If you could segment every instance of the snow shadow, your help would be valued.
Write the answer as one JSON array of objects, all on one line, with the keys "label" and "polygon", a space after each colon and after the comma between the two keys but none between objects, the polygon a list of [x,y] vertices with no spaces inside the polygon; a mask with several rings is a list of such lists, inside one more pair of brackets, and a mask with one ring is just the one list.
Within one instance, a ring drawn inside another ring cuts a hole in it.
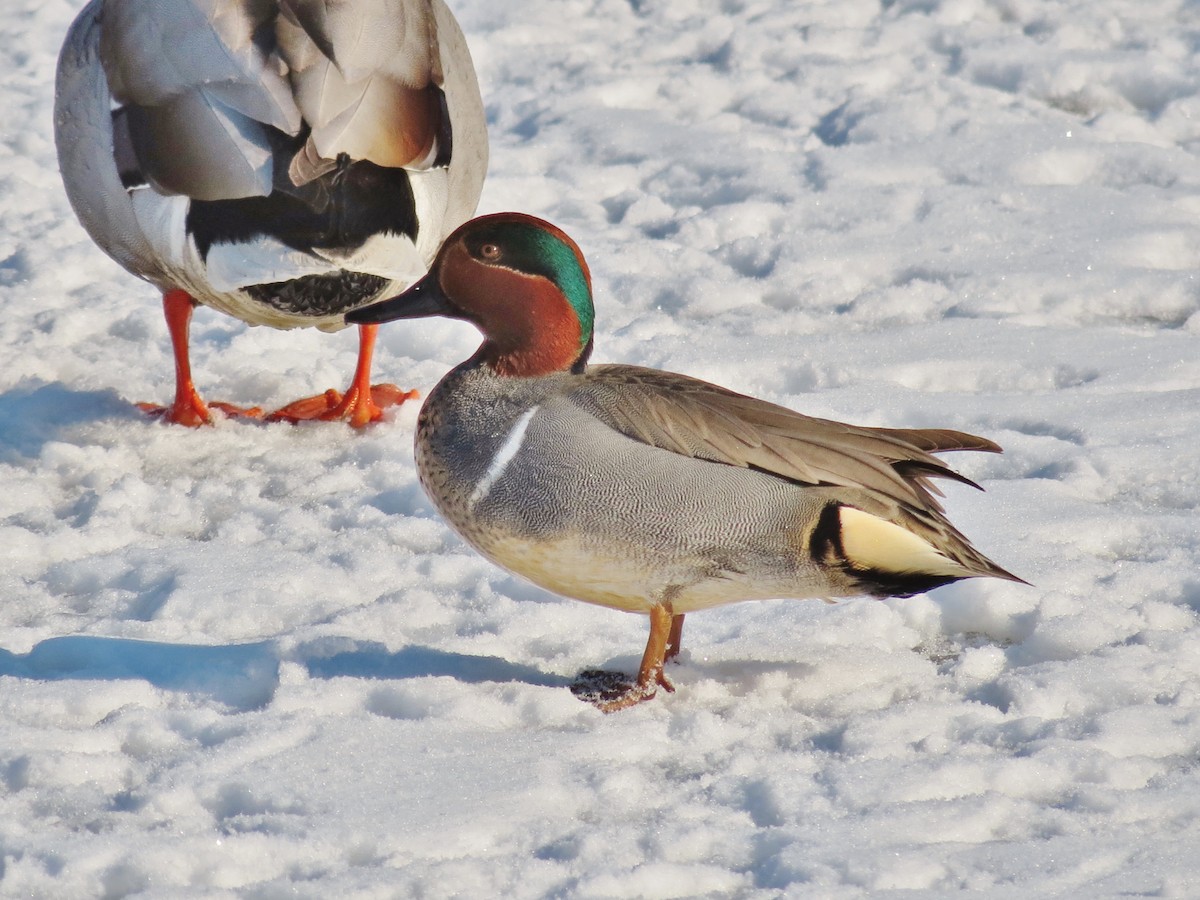
[{"label": "snow shadow", "polygon": [[396,651],[390,651],[383,645],[376,642],[354,642],[353,649],[329,653],[324,650],[322,640],[298,647],[297,655],[311,677],[321,678],[348,677],[395,680],[428,677],[450,677],[464,683],[517,682],[546,687],[566,687],[572,683],[572,678],[546,673],[531,666],[511,662],[498,657],[480,656],[444,651],[424,646],[408,646]]},{"label": "snow shadow", "polygon": [[101,391],[76,391],[61,383],[35,384],[24,382],[0,395],[0,458],[17,455],[33,459],[39,455],[45,443],[57,439],[64,428],[83,423],[114,417],[133,417],[134,407],[111,390]]},{"label": "snow shadow", "polygon": [[114,638],[83,636],[65,636],[44,640],[23,656],[0,648],[0,675],[39,680],[144,680],[158,688],[204,694],[232,708],[243,711],[264,707],[271,701],[279,681],[279,659],[273,641],[224,646],[174,644]]}]

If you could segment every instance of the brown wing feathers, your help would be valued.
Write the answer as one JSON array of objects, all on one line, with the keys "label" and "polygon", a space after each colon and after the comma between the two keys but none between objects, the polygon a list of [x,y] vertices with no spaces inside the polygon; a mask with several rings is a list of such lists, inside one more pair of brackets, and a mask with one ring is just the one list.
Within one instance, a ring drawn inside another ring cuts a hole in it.
[{"label": "brown wing feathers", "polygon": [[[979,487],[943,464],[933,453],[957,450],[1000,451],[997,445],[981,437],[946,429],[898,429],[857,427],[811,417],[685,376],[619,365],[589,367],[586,391],[573,397],[626,435],[648,444],[688,456],[761,470],[799,483],[859,486],[878,491],[901,502],[940,510],[932,494],[940,494],[928,479],[945,478]],[[620,386],[620,403],[615,403],[616,386]]]}]

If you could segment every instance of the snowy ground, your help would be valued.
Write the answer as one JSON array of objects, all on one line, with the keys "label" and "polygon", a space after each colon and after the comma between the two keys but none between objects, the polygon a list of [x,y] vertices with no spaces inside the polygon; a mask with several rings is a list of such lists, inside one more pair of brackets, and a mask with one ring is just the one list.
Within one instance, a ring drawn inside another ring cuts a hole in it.
[{"label": "snowy ground", "polygon": [[[52,68],[62,34],[83,0],[8,0],[0,25],[0,739],[0,895],[19,897],[778,897],[941,896],[969,889],[990,897],[1200,896],[1200,181],[1200,4],[1163,0],[455,0],[485,87],[494,160],[481,211],[517,208],[555,220],[584,246],[595,274],[599,315],[596,357],[686,371],[808,412],[868,424],[954,427],[995,437],[1007,454],[954,459],[989,492],[950,487],[950,514],[985,552],[1035,585],[971,582],[903,601],[749,603],[691,616],[675,694],[607,718],[573,698],[566,685],[587,666],[636,667],[646,620],[551,597],[490,566],[448,532],[418,488],[410,454],[415,405],[362,435],[338,426],[223,424],[197,432],[147,422],[129,403],[169,396],[171,365],[156,294],[103,257],[73,219],[59,183],[51,136]],[[197,381],[209,397],[270,406],[345,382],[353,366],[355,336],[253,329],[202,310],[194,328]],[[377,374],[424,390],[477,343],[469,326],[439,321],[385,327]]]}]

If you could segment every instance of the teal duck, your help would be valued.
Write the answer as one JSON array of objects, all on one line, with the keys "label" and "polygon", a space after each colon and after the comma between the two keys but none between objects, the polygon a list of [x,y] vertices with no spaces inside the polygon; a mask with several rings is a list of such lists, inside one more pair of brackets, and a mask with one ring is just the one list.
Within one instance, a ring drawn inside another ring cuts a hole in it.
[{"label": "teal duck", "polygon": [[750,599],[906,596],[974,576],[1021,580],[986,558],[945,518],[932,478],[974,483],[945,466],[934,453],[956,450],[999,452],[999,446],[984,438],[952,430],[861,427],[815,418],[687,376],[630,365],[589,365],[594,319],[589,269],[577,245],[557,227],[526,215],[507,213],[473,219],[448,237],[428,274],[403,294],[347,314],[354,324],[439,316],[469,321],[485,336],[479,351],[440,380],[421,408],[415,439],[419,479],[439,511],[466,541],[496,564],[565,597],[650,616],[650,634],[635,684],[598,704],[605,712],[621,709],[673,689],[662,668],[679,651],[685,614]]}]

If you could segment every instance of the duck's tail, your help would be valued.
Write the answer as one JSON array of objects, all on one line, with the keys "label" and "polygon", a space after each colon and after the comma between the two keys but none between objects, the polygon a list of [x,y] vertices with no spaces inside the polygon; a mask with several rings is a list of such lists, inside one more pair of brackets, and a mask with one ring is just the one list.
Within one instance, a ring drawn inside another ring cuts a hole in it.
[{"label": "duck's tail", "polygon": [[973,547],[968,540],[942,517],[899,508],[885,517],[880,510],[872,512],[841,502],[829,502],[824,509],[810,539],[810,552],[819,563],[837,568],[847,575],[858,590],[876,597],[909,596],[970,577],[992,577],[1023,583],[1028,583],[996,564]]}]

